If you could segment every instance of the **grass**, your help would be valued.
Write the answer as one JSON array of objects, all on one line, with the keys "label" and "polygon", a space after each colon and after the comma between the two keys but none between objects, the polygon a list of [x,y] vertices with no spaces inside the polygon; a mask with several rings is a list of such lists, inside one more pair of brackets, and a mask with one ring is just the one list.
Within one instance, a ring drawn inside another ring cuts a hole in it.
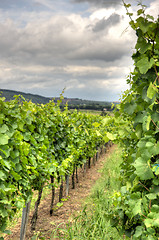
[{"label": "grass", "polygon": [[101,171],[101,177],[96,183],[92,190],[91,195],[87,199],[84,207],[82,211],[73,220],[66,224],[66,228],[64,228],[59,225],[52,235],[51,239],[83,240],[109,240],[113,239],[114,240],[119,240],[124,238],[119,235],[116,229],[111,227],[109,221],[107,217],[107,211],[109,211],[112,206],[111,203],[111,197],[114,192],[119,190],[120,186],[119,180],[120,174],[121,152],[122,151],[118,146],[114,153],[110,155],[105,164],[105,165]]}]

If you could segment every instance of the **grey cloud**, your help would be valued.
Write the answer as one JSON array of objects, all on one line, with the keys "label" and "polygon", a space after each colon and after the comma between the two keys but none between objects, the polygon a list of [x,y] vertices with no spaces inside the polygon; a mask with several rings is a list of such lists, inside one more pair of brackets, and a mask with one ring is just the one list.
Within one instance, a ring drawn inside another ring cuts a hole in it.
[{"label": "grey cloud", "polygon": [[[87,3],[91,5],[96,7],[97,8],[103,7],[106,8],[113,7],[117,7],[121,5],[123,5],[122,0],[70,0],[71,2],[76,3]],[[137,1],[131,0],[127,0],[124,2],[129,3],[132,5],[137,5]],[[144,4],[146,4],[146,6],[149,6],[151,2],[155,1],[153,0],[144,0]]]},{"label": "grey cloud", "polygon": [[[88,90],[90,86],[94,86],[91,90],[92,94],[99,95],[101,99],[101,91],[104,97],[104,90],[95,86],[102,84],[104,79],[109,80],[113,79],[113,75],[99,71],[91,73],[91,66],[106,66],[113,64],[116,65],[118,60],[121,61],[123,57],[128,55],[128,53],[132,39],[128,40],[121,39],[109,38],[107,40],[107,34],[101,31],[103,26],[93,22],[88,18],[84,19],[78,15],[74,15],[69,17],[63,16],[54,16],[43,21],[36,20],[22,27],[20,27],[10,20],[0,24],[0,61],[4,66],[0,65],[0,78],[4,79],[1,83],[1,88],[7,88],[41,94],[47,96],[58,96],[66,85],[66,93],[70,96],[74,94],[78,94],[74,97],[81,97],[85,98],[85,96],[92,97]],[[74,66],[90,66],[90,70],[82,72],[74,70]],[[118,14],[110,16],[112,24],[116,23],[118,19]],[[71,70],[67,71],[66,66],[72,66]],[[121,77],[120,72],[118,72],[118,76],[114,75],[117,79]],[[86,28],[89,24],[91,28]],[[72,90],[68,87],[72,86]],[[97,89],[96,94],[94,89]],[[6,72],[4,71],[6,67]]]},{"label": "grey cloud", "polygon": [[27,25],[24,29],[18,28],[14,23],[10,21],[0,25],[0,44],[1,58],[16,64],[24,64],[28,65],[33,64],[39,64],[56,66],[60,66],[66,64],[73,64],[75,60],[83,62],[84,61],[102,61],[106,62],[113,61],[120,58],[128,52],[129,42],[126,43],[122,41],[112,39],[112,41],[106,39],[105,34],[98,34],[98,32],[110,22],[113,24],[119,20],[119,15],[113,14],[103,27],[103,22],[99,22],[94,26],[93,31],[88,31],[86,27],[81,29],[78,29],[74,22],[69,19],[65,17],[53,18],[39,25],[38,22]]},{"label": "grey cloud", "polygon": [[90,62],[97,61],[112,62],[116,60],[120,59],[125,55],[127,55],[129,49],[129,45],[125,45],[112,39],[112,42],[108,41],[102,42],[102,41],[97,43],[94,45],[83,46],[82,48],[78,50],[73,53],[72,54],[71,58],[75,60],[88,61],[92,61]]},{"label": "grey cloud", "polygon": [[84,99],[91,99],[93,100],[95,95],[97,96],[96,100],[110,101],[111,100],[113,101],[118,100],[119,91],[117,89],[113,88],[116,84],[112,82],[111,87],[109,84],[109,87],[104,87],[103,85],[104,81],[106,85],[109,81],[109,80],[102,81],[96,80],[96,81],[94,84],[91,80],[87,82],[86,83],[86,84],[80,87],[74,87],[72,92],[72,89],[67,89],[67,87],[66,86],[65,94],[69,95],[71,97],[75,98],[78,96],[79,96]]},{"label": "grey cloud", "polygon": [[120,0],[70,0],[73,1],[75,3],[88,3],[94,6],[99,7],[106,7],[117,6],[122,4],[122,1]]},{"label": "grey cloud", "polygon": [[120,15],[113,13],[115,14],[113,14],[107,19],[104,18],[97,22],[95,26],[94,26],[92,30],[95,32],[97,32],[108,29],[109,28],[114,25],[115,25],[120,22]]}]

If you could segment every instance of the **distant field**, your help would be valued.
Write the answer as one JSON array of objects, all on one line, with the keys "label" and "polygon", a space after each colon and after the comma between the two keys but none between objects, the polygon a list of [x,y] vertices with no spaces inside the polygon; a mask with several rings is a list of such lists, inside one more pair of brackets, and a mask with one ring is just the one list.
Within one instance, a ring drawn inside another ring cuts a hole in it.
[{"label": "distant field", "polygon": [[[101,115],[103,111],[92,110],[82,109],[78,109],[79,112],[91,114],[96,115]],[[112,116],[113,114],[113,112],[111,111],[105,111],[106,115],[108,115]],[[73,109],[70,110],[71,112],[75,110]]]},{"label": "distant field", "polygon": [[79,109],[78,111],[85,113],[89,113],[90,115],[90,113],[95,115],[99,115],[103,112],[101,111],[93,110]]}]

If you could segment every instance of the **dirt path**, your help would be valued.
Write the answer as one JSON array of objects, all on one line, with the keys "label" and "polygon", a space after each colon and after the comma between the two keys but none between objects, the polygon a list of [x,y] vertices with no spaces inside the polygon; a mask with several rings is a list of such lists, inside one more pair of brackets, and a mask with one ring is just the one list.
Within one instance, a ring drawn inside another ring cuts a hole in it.
[{"label": "dirt path", "polygon": [[[70,198],[65,202],[64,202],[62,207],[61,207],[57,210],[56,211],[53,216],[50,217],[49,212],[50,210],[51,194],[47,195],[47,196],[41,203],[39,207],[37,224],[35,233],[37,233],[39,237],[44,237],[43,239],[51,239],[50,237],[53,231],[53,228],[57,228],[57,226],[67,222],[71,219],[71,216],[77,213],[80,211],[82,203],[83,203],[85,199],[90,193],[90,191],[92,187],[100,176],[100,172],[99,171],[103,166],[103,165],[106,161],[107,157],[115,150],[116,146],[114,145],[107,150],[107,153],[101,155],[98,161],[95,166],[92,165],[90,169],[87,169],[87,172],[85,176],[83,176],[83,171],[79,171],[79,183],[77,183],[75,189],[71,189],[71,187],[70,186],[69,194]],[[5,237],[5,240],[19,240],[20,238],[20,230],[21,220],[20,218],[16,226],[12,231],[12,235]],[[33,235],[33,234],[30,230],[30,220],[32,215],[32,211],[29,218],[29,223],[27,229],[26,240],[30,240]],[[57,201],[57,199],[55,199],[55,204]],[[37,239],[41,239],[42,238],[35,238]]]}]

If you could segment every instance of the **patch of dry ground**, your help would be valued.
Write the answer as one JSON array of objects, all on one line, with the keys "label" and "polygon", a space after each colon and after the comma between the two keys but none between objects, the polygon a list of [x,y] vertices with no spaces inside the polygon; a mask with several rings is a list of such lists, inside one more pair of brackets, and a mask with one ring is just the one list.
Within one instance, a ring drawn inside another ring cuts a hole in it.
[{"label": "patch of dry ground", "polygon": [[[71,189],[70,185],[69,196],[70,196],[68,200],[62,203],[64,205],[55,211],[53,216],[50,216],[49,211],[50,211],[51,193],[45,197],[45,199],[41,201],[38,212],[38,218],[36,228],[34,234],[36,233],[43,237],[45,238],[43,239],[51,239],[51,235],[53,231],[53,229],[58,227],[58,225],[61,226],[61,224],[68,222],[68,220],[70,220],[72,215],[74,215],[80,211],[82,203],[83,203],[85,199],[90,193],[91,188],[100,177],[100,173],[99,170],[102,169],[103,165],[106,161],[108,156],[115,150],[116,146],[114,145],[107,150],[107,153],[100,155],[99,159],[96,163],[95,166],[92,164],[90,169],[86,169],[86,174],[84,177],[83,170],[80,170],[78,174],[79,178],[79,183],[76,183],[75,189]],[[5,240],[19,240],[20,238],[20,230],[21,220],[20,218],[16,225],[12,231],[12,235],[8,236],[5,237]],[[30,240],[33,235],[33,234],[30,230],[30,222],[33,212],[33,210],[30,214],[28,224],[26,236],[26,240]],[[55,205],[58,201],[58,191],[56,191],[56,194]]]}]

